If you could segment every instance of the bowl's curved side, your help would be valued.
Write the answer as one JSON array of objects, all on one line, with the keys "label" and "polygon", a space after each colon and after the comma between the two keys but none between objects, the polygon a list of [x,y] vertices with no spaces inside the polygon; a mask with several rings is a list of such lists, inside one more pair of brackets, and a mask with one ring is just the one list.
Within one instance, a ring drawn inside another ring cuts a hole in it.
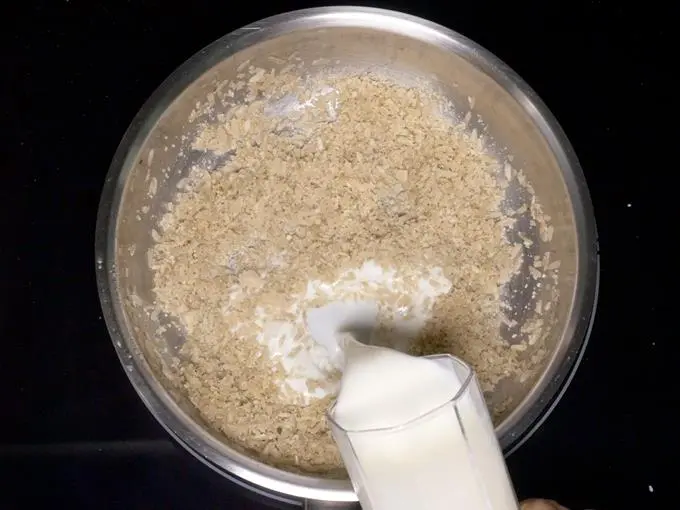
[{"label": "bowl's curved side", "polygon": [[594,211],[583,171],[573,148],[566,135],[554,116],[540,98],[526,82],[510,68],[491,53],[475,45],[478,49],[475,53],[477,63],[521,104],[547,141],[562,171],[572,205],[578,247],[577,256],[577,276],[572,298],[570,314],[562,334],[562,340],[553,356],[559,363],[553,363],[537,382],[531,392],[524,400],[503,422],[497,430],[500,442],[506,456],[516,450],[543,423],[562,397],[573,377],[585,351],[595,315],[599,288],[599,250]]},{"label": "bowl's curved side", "polygon": [[357,501],[349,481],[328,480],[293,474],[264,465],[223,445],[195,424],[173,401],[156,379],[133,340],[121,304],[116,281],[116,235],[119,210],[126,180],[143,144],[166,109],[189,85],[218,63],[241,50],[280,34],[302,28],[332,26],[357,26],[395,32],[419,38],[423,41],[454,51],[483,70],[506,89],[529,114],[545,137],[562,169],[573,206],[578,240],[578,274],[570,317],[564,335],[570,339],[560,353],[561,363],[556,364],[541,378],[532,392],[505,421],[498,431],[505,452],[515,448],[542,422],[566,388],[583,352],[593,315],[597,292],[598,272],[597,242],[593,211],[584,177],[571,145],[550,112],[526,83],[496,57],[468,39],[439,25],[408,15],[380,9],[349,7],[325,7],[292,12],[265,19],[237,30],[216,41],[194,55],[161,84],[138,112],[125,134],[115,154],[106,177],[99,206],[95,238],[96,275],[103,314],[117,353],[133,386],[155,418],[186,449],[213,469],[254,491],[289,502],[296,498],[345,502]]},{"label": "bowl's curved side", "polygon": [[[356,497],[349,481],[325,480],[285,472],[254,460],[220,443],[199,427],[175,404],[167,391],[159,384],[130,335],[116,282],[116,235],[118,214],[127,177],[145,141],[167,108],[190,84],[223,60],[245,48],[263,41],[284,31],[282,24],[292,31],[301,19],[296,13],[288,13],[263,20],[241,28],[212,43],[194,55],[170,75],[154,92],[144,104],[132,121],[116,150],[104,182],[98,210],[95,235],[95,264],[97,285],[104,318],[118,356],[133,387],[156,420],[190,453],[216,471],[252,491],[290,503],[295,503],[302,499],[354,502]],[[333,8],[310,9],[310,14],[331,13]]]}]

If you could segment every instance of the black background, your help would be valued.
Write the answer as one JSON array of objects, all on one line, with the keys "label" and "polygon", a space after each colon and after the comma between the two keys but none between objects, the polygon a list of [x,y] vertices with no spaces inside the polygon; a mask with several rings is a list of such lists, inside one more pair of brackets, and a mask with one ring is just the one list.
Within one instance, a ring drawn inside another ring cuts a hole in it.
[{"label": "black background", "polygon": [[[0,146],[0,339],[0,508],[68,507],[75,508],[258,508],[262,507],[173,444],[137,398],[117,360],[101,316],[94,277],[93,242],[96,206],[110,160],[132,116],[160,82],[194,52],[233,29],[271,14],[319,4],[284,2],[261,4],[194,1],[184,2],[55,0],[50,2],[17,1],[0,8],[1,101]],[[567,394],[545,424],[508,462],[519,497],[553,497],[573,509],[659,508],[674,495],[666,473],[677,472],[675,421],[668,411],[677,408],[677,371],[671,345],[678,335],[669,326],[675,292],[677,211],[671,176],[677,173],[674,108],[671,101],[676,59],[670,52],[672,8],[650,2],[620,5],[603,2],[484,2],[467,0],[430,5],[426,2],[373,3],[431,19],[469,36],[508,63],[539,93],[567,132],[583,165],[596,210],[602,262],[600,302],[591,340],[582,364]]]}]

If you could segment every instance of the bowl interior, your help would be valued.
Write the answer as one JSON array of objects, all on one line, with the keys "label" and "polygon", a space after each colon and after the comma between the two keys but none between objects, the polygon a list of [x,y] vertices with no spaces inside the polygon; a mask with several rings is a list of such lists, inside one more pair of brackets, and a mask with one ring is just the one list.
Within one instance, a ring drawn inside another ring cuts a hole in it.
[{"label": "bowl interior", "polygon": [[[512,345],[533,334],[532,344],[524,353],[532,369],[502,381],[486,396],[495,416],[499,434],[505,435],[544,381],[552,376],[572,340],[568,328],[576,289],[579,251],[575,214],[564,169],[554,151],[554,142],[536,122],[531,103],[520,101],[515,82],[497,62],[488,60],[464,39],[445,36],[429,25],[390,19],[382,25],[369,17],[328,19],[320,15],[301,21],[294,18],[257,30],[241,32],[235,39],[215,43],[183,68],[183,75],[174,77],[147,107],[149,114],[135,140],[130,141],[116,184],[117,195],[111,207],[108,237],[108,270],[121,338],[134,370],[141,369],[156,392],[172,406],[187,428],[225,455],[239,455],[225,437],[208,428],[181,389],[174,360],[183,342],[182,332],[167,318],[153,312],[152,276],[146,255],[153,242],[152,232],[164,211],[163,204],[174,199],[179,181],[187,175],[192,165],[216,166],[221,163],[217,155],[191,150],[189,143],[202,123],[216,123],[218,113],[226,113],[230,107],[221,100],[221,83],[234,80],[244,65],[279,70],[291,62],[291,56],[304,64],[302,73],[312,75],[330,67],[347,68],[387,75],[402,84],[417,85],[425,81],[450,99],[460,120],[468,116],[469,127],[484,135],[492,152],[501,160],[510,160],[526,179],[513,179],[507,190],[505,206],[520,216],[511,235],[526,240],[521,272],[510,282],[507,297],[513,311],[512,322],[499,328],[499,334]],[[532,273],[539,258],[555,266],[554,278],[534,279]],[[540,204],[546,224],[537,221],[535,203]],[[159,326],[171,326],[159,334]],[[254,463],[257,469],[269,469]]]}]

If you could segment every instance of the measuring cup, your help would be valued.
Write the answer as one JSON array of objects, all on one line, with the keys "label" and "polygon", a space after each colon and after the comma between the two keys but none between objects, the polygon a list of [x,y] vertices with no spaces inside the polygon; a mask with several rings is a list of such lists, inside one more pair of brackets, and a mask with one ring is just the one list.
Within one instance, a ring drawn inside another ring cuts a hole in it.
[{"label": "measuring cup", "polygon": [[387,428],[363,430],[345,430],[333,418],[335,404],[326,412],[332,432],[363,510],[412,510],[417,507],[432,510],[518,510],[518,504],[484,399],[473,371],[466,363],[450,355],[437,355],[427,357],[452,371],[460,384],[451,400],[410,421]]}]

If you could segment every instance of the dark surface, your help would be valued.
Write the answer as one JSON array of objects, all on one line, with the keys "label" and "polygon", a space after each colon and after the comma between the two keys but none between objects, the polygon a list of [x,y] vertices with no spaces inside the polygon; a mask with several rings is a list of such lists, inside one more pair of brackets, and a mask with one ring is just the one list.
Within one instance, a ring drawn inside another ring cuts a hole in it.
[{"label": "dark surface", "polygon": [[[264,16],[313,4],[274,3],[237,11],[227,2],[193,1],[189,3],[55,0],[48,2],[16,2],[0,9],[3,72],[0,76],[3,121],[0,125],[1,210],[0,273],[0,386],[4,398],[0,415],[0,509],[58,506],[74,508],[258,508],[243,493],[172,444],[136,396],[118,362],[101,317],[94,277],[93,240],[96,206],[110,158],[133,115],[158,84],[185,59],[221,35]],[[563,125],[581,160],[594,201],[600,237],[602,271],[599,309],[588,350],[569,391],[544,425],[508,462],[520,497],[551,497],[575,509],[661,508],[661,500],[675,497],[664,473],[677,470],[675,421],[667,412],[678,404],[671,344],[678,335],[663,323],[671,312],[676,264],[673,243],[678,215],[668,177],[678,169],[671,160],[673,119],[666,84],[672,82],[670,9],[644,4],[621,6],[592,2],[526,4],[465,1],[434,8],[423,2],[375,5],[403,10],[451,27],[488,48],[516,70],[536,90]]]}]

